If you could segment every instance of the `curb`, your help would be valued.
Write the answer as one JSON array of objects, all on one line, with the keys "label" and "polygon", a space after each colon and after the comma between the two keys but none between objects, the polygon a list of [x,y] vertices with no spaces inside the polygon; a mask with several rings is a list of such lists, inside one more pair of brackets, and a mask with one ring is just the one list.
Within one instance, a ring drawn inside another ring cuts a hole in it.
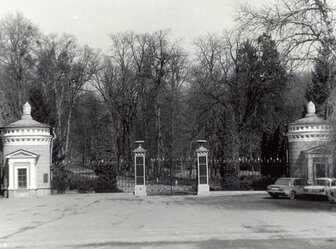
[{"label": "curb", "polygon": [[233,196],[250,195],[254,195],[267,194],[267,192],[265,191],[255,191],[251,190],[253,191],[214,191],[210,192],[210,196]]},{"label": "curb", "polygon": [[[150,195],[142,197],[140,196],[136,196],[132,193],[80,193],[72,192],[74,193],[56,194],[51,194],[51,195],[34,198],[19,198],[22,199],[34,199],[57,198],[67,198],[78,197],[82,198],[89,197],[95,197],[118,198],[151,198],[174,197],[194,197],[198,198],[203,197],[208,197],[231,196],[236,196],[257,195],[261,195],[265,194],[266,196],[267,192],[265,191],[256,191],[251,190],[247,191],[210,191],[210,195],[204,195],[198,196],[197,194],[195,195],[154,195],[152,196]],[[0,200],[15,200],[13,199],[2,198],[0,195]]]}]

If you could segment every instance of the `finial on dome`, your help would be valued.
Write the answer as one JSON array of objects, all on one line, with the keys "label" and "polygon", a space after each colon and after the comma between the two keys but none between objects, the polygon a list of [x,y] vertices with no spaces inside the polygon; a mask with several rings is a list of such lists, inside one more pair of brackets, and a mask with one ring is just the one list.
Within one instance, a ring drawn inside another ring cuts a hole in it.
[{"label": "finial on dome", "polygon": [[27,101],[23,106],[23,114],[21,118],[22,119],[32,119],[31,114],[31,106]]},{"label": "finial on dome", "polygon": [[307,112],[306,117],[316,116],[316,115],[315,111],[316,112],[314,103],[311,101],[307,104]]}]

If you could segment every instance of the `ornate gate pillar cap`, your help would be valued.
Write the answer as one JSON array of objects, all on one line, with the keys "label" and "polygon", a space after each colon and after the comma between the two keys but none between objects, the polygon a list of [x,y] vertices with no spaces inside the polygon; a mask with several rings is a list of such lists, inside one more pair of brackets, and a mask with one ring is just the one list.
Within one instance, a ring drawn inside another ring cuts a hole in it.
[{"label": "ornate gate pillar cap", "polygon": [[138,140],[134,142],[136,143],[134,144],[139,144],[140,148],[141,146],[145,141],[143,140]]},{"label": "ornate gate pillar cap", "polygon": [[195,151],[198,153],[207,152],[210,150],[207,150],[204,146],[204,145],[206,142],[206,140],[199,140],[195,141],[201,146]]},{"label": "ornate gate pillar cap", "polygon": [[134,153],[143,154],[141,153],[146,153],[146,151],[142,146],[142,144],[145,142],[142,140],[139,140],[135,141],[135,145],[136,144],[139,146],[134,150],[133,151]]},{"label": "ornate gate pillar cap", "polygon": [[195,151],[198,153],[210,152],[209,151],[209,150],[202,146]]}]

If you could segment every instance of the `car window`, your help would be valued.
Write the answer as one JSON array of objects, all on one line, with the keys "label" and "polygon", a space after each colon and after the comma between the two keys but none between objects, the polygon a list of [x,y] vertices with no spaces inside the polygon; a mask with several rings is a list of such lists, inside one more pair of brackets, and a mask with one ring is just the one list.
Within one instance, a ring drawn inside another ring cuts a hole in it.
[{"label": "car window", "polygon": [[302,185],[306,185],[306,181],[303,179],[296,179],[293,181],[293,185],[301,186]]},{"label": "car window", "polygon": [[329,181],[324,179],[318,179],[317,181],[316,179],[315,185],[324,186],[329,186]]},{"label": "car window", "polygon": [[336,180],[333,180],[331,184],[331,186],[336,186]]},{"label": "car window", "polygon": [[295,179],[293,183],[293,185],[300,185],[300,181],[297,179]]},{"label": "car window", "polygon": [[282,178],[280,178],[276,180],[275,184],[278,185],[289,185],[290,179]]}]

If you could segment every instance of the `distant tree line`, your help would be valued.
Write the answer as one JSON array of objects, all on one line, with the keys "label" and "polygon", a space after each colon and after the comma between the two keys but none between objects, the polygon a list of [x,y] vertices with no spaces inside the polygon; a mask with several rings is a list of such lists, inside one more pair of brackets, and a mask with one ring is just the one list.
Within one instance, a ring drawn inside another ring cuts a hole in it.
[{"label": "distant tree line", "polygon": [[[335,38],[333,34],[333,10],[326,1],[311,1],[292,0],[287,3],[281,1],[276,5],[262,9],[253,9],[248,6],[242,6],[237,13],[237,23],[242,26],[234,31],[226,31],[223,35],[209,34],[194,40],[194,54],[189,54],[176,42],[171,40],[169,32],[161,31],[140,34],[127,32],[110,35],[110,50],[106,55],[87,46],[81,46],[73,35],[44,34],[29,20],[19,13],[4,17],[0,22],[0,124],[7,124],[20,118],[23,103],[28,100],[32,106],[34,119],[55,127],[54,161],[70,160],[84,163],[94,160],[115,159],[129,169],[131,165],[134,140],[143,139],[150,158],[164,158],[171,161],[175,158],[193,157],[196,139],[207,139],[213,160],[236,160],[240,157],[284,157],[286,148],[285,139],[286,125],[303,116],[305,103],[310,100],[315,102],[319,114],[326,119],[332,116],[334,103],[335,51]],[[313,66],[308,69],[302,66],[303,62]],[[259,30],[252,34],[248,30]]]}]

